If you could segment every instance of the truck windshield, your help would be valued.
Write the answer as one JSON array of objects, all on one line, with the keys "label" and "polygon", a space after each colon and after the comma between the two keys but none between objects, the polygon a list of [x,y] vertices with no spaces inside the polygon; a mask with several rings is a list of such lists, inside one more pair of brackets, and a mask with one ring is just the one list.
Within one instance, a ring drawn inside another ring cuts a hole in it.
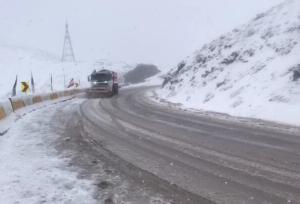
[{"label": "truck windshield", "polygon": [[112,80],[112,75],[110,74],[106,74],[100,73],[102,74],[92,74],[91,77],[91,81],[95,81],[99,82],[110,81]]}]

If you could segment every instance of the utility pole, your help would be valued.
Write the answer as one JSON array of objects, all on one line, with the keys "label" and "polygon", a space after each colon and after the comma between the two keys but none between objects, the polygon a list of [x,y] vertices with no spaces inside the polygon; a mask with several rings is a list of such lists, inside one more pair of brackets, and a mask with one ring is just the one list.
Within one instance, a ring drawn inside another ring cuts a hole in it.
[{"label": "utility pole", "polygon": [[66,87],[66,81],[64,67],[63,70],[63,74],[64,86],[64,90]]},{"label": "utility pole", "polygon": [[53,80],[52,73],[50,79],[50,84],[51,92],[53,92]]},{"label": "utility pole", "polygon": [[69,31],[68,23],[66,23],[65,28],[65,35],[63,47],[63,51],[61,61],[64,62],[68,61],[71,62],[75,62],[75,58],[73,49],[71,41],[71,39]]}]

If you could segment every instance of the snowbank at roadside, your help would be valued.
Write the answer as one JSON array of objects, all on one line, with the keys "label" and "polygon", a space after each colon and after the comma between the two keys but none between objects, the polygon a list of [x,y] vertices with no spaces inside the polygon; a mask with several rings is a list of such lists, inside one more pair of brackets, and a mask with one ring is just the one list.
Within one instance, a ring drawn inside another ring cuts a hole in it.
[{"label": "snowbank at roadside", "polygon": [[90,181],[78,178],[76,173],[67,166],[68,162],[66,158],[60,158],[54,148],[53,143],[60,136],[51,130],[51,122],[52,115],[60,104],[54,106],[48,105],[47,108],[32,109],[30,114],[22,114],[15,118],[17,121],[11,121],[14,125],[10,127],[9,131],[0,138],[0,197],[1,203],[11,204],[14,203],[31,204],[36,203],[76,203],[85,204],[96,203],[93,197],[94,189],[94,184]]}]

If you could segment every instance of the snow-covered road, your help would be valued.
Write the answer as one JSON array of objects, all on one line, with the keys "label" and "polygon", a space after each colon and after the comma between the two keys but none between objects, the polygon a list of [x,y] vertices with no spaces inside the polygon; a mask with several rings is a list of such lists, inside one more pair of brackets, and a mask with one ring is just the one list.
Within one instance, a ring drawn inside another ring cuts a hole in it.
[{"label": "snow-covered road", "polygon": [[170,104],[161,104],[149,99],[149,92],[153,87],[122,88],[119,95],[112,98],[91,99],[77,98],[49,103],[15,115],[16,121],[12,122],[9,131],[0,138],[0,203],[10,204],[15,203],[73,203],[77,204],[92,203],[115,204],[175,204],[222,203],[235,204],[280,203],[299,204],[300,177],[299,164],[300,146],[299,127],[290,126],[266,121],[233,117],[221,114],[202,112],[197,113],[179,109]]},{"label": "snow-covered road", "polygon": [[0,132],[9,127],[8,132],[0,137],[0,203],[9,204],[35,204],[48,203],[91,204],[95,203],[112,204],[116,203],[121,204],[166,204],[170,203],[158,192],[155,192],[140,184],[131,181],[131,179],[124,176],[119,169],[115,169],[105,162],[101,146],[95,145],[82,131],[81,122],[81,118],[79,114],[79,106],[86,100],[80,97],[71,99],[67,98],[27,107],[13,114],[5,121],[1,121],[0,126]]},{"label": "snow-covered road", "polygon": [[82,116],[83,127],[86,132],[84,138],[91,140],[88,144],[91,148],[107,150],[107,154],[103,156],[118,169],[120,169],[135,180],[144,182],[149,186],[156,189],[166,197],[171,197],[172,203],[181,204],[215,203],[238,204],[255,204],[264,203],[281,204],[285,203],[294,204],[299,203],[300,175],[299,165],[300,157],[300,128],[261,120],[240,118],[222,114],[203,112],[192,112],[177,108],[171,104],[160,104],[150,100],[146,95],[149,87],[136,87],[121,90],[118,96],[109,99],[89,100],[82,103],[80,111]]},{"label": "snow-covered road", "polygon": [[[53,131],[51,124],[53,115],[62,108],[69,108],[65,105],[71,101],[66,101],[38,109],[24,116],[20,116],[18,120],[12,123],[9,131],[4,135],[0,137],[0,199],[1,203],[9,204],[16,203],[28,204],[39,203],[95,203],[93,196],[94,188],[93,182],[85,179],[79,179],[77,174],[74,170],[67,166],[69,158],[59,156],[57,151],[54,146],[55,141],[59,138],[58,132]],[[62,127],[65,124],[55,124]]]}]

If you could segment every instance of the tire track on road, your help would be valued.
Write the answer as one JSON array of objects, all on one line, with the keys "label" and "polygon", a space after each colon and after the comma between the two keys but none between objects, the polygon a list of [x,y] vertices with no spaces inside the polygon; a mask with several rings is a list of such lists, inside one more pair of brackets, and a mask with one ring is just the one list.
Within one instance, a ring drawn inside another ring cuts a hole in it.
[{"label": "tire track on road", "polygon": [[[258,135],[249,133],[249,127],[241,126],[239,130],[236,123],[233,128],[225,126],[231,123],[226,120],[226,124],[211,124],[211,119],[202,123],[203,117],[189,126],[190,117],[178,118],[178,115],[161,111],[157,113],[159,109],[155,107],[144,107],[141,101],[145,100],[143,94],[148,88],[140,88],[131,90],[125,90],[117,97],[110,99],[100,99],[99,105],[89,102],[83,105],[82,113],[96,128],[94,132],[96,138],[98,133],[105,142],[107,148],[137,167],[174,183],[181,188],[221,203],[260,203],[264,202],[275,203],[296,203],[300,198],[300,175],[297,166],[300,161],[299,156],[292,154],[298,152],[296,148],[300,141],[293,143],[287,138],[280,140],[279,133],[275,136],[270,136],[268,131],[260,133],[258,129]],[[112,119],[108,124],[96,114],[101,114]],[[279,162],[288,163],[296,162],[294,166],[286,167]],[[222,136],[224,129],[235,136],[228,135]],[[267,159],[272,158],[272,154],[278,155],[277,161]],[[292,135],[290,140],[297,140],[296,136]],[[196,126],[199,120],[201,124],[197,130]],[[263,157],[259,158],[255,156],[263,153]],[[259,141],[259,136],[267,138]],[[252,155],[247,156],[243,149]],[[209,128],[214,128],[211,134]],[[157,168],[152,167],[152,162]],[[239,132],[244,133],[239,136]],[[289,137],[289,133],[284,136]],[[244,153],[239,156],[239,152]]]}]

